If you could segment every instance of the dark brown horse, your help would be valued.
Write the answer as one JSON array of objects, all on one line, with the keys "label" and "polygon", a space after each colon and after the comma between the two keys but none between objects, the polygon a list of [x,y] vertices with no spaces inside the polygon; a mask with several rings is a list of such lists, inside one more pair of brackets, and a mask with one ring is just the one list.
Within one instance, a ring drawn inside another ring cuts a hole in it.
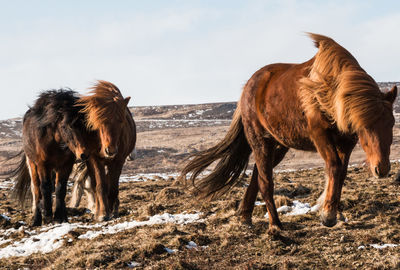
[{"label": "dark brown horse", "polygon": [[84,115],[78,112],[83,108],[76,107],[75,103],[78,99],[76,93],[70,90],[54,90],[41,93],[34,105],[25,113],[23,120],[23,129],[22,134],[23,148],[21,161],[17,169],[9,174],[16,177],[16,183],[14,189],[15,194],[21,203],[25,201],[28,189],[31,189],[33,199],[32,204],[32,210],[34,215],[32,225],[37,226],[42,225],[42,212],[44,216],[44,222],[47,223],[53,220],[52,201],[53,180],[55,180],[56,202],[56,206],[54,214],[54,221],[61,222],[67,221],[67,216],[65,203],[66,187],[68,178],[72,170],[72,166],[77,159],[86,160],[88,153],[83,142],[83,138],[81,132],[85,131],[84,120]]},{"label": "dark brown horse", "polygon": [[110,214],[117,216],[119,204],[118,193],[119,178],[126,159],[134,149],[136,141],[136,127],[127,105],[131,97],[124,98],[119,90],[114,84],[104,81],[99,81],[92,89],[89,95],[82,96],[76,105],[82,107],[81,111],[86,115],[86,122],[88,130],[97,134],[90,141],[86,142],[87,147],[91,150],[90,155],[86,163],[87,167],[81,167],[83,176],[80,181],[85,181],[86,178],[91,180],[90,186],[95,194],[95,218],[100,221],[108,219]]},{"label": "dark brown horse", "polygon": [[250,222],[255,200],[259,189],[266,204],[269,216],[269,227],[271,231],[282,228],[273,198],[274,188],[273,177],[273,168],[282,161],[289,148],[318,152],[325,161],[327,178],[326,187],[320,201],[322,223],[326,226],[334,226],[350,155],[358,139],[366,154],[372,174],[377,177],[385,177],[390,169],[389,157],[394,121],[392,109],[397,93],[396,87],[386,94],[380,92],[377,84],[360,66],[355,58],[345,49],[328,37],[315,34],[309,34],[318,49],[317,54],[307,62],[300,64],[271,64],[257,71],[246,84],[226,137],[217,145],[207,150],[197,153],[182,170],[181,177],[186,179],[186,175],[191,173],[190,179],[194,181],[205,168],[215,161],[219,160],[213,172],[204,178],[196,185],[205,197],[215,197],[225,192],[236,183],[242,171],[246,168],[249,157],[252,151],[256,162],[250,184],[240,208],[240,214],[243,221]]}]

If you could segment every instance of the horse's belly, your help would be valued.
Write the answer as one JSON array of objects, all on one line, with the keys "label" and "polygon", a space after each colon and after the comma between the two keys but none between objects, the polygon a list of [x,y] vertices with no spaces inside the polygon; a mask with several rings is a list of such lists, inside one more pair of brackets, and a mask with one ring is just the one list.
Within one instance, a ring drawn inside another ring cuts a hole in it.
[{"label": "horse's belly", "polygon": [[308,132],[306,120],[298,117],[291,117],[291,115],[286,114],[285,117],[271,117],[273,116],[268,117],[268,121],[269,125],[268,131],[278,142],[287,147],[306,151],[316,151],[314,144],[311,139]]}]

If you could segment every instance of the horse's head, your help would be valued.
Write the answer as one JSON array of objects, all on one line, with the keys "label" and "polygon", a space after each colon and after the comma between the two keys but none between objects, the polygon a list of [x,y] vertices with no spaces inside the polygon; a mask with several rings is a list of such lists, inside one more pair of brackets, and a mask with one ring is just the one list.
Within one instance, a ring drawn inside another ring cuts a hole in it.
[{"label": "horse's head", "polygon": [[88,159],[89,155],[89,151],[86,146],[84,138],[85,126],[82,120],[76,119],[69,122],[65,118],[60,124],[59,132],[61,137],[63,141],[74,154],[75,154],[77,162],[82,162]]},{"label": "horse's head", "polygon": [[373,124],[358,131],[359,140],[362,147],[366,153],[371,172],[375,177],[380,178],[387,176],[390,170],[390,162],[389,158],[390,152],[390,147],[392,143],[393,135],[394,118],[392,110],[394,101],[397,95],[397,88],[395,85],[390,92],[384,93],[384,101],[388,105],[379,117]]},{"label": "horse's head", "polygon": [[118,146],[125,121],[127,106],[128,102],[129,104],[130,97],[123,99],[114,99],[113,101],[117,106],[117,110],[114,111],[114,114],[109,116],[107,120],[102,122],[98,129],[101,146],[100,154],[105,158],[109,159],[113,159],[117,155],[118,151]]},{"label": "horse's head", "polygon": [[86,115],[86,124],[89,130],[94,131],[99,135],[100,145],[100,156],[108,159],[112,159],[117,155],[119,142],[126,120],[127,106],[131,97],[123,98],[123,97],[119,89],[113,84],[109,82],[100,80],[92,88],[91,95],[83,96],[77,101],[76,106],[81,107],[80,111]]}]

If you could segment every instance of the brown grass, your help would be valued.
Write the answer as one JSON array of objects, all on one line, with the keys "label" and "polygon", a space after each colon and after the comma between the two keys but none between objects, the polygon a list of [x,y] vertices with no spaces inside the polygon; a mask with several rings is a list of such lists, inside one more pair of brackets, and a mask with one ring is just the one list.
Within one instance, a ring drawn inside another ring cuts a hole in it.
[{"label": "brown grass", "polygon": [[[365,168],[353,167],[349,169],[349,176],[344,187],[341,208],[347,222],[340,221],[334,228],[327,228],[321,225],[317,214],[313,213],[299,216],[280,216],[285,230],[275,235],[266,234],[268,222],[265,218],[265,206],[261,205],[255,207],[252,227],[242,225],[236,216],[237,208],[245,190],[243,187],[237,187],[219,199],[202,204],[181,186],[171,186],[172,180],[167,181],[163,180],[121,184],[121,222],[127,220],[147,220],[148,216],[165,212],[174,213],[202,211],[205,221],[186,225],[169,224],[139,227],[112,235],[104,235],[92,240],[81,240],[77,237],[85,231],[78,230],[70,232],[68,236],[72,242],[49,254],[35,254],[26,258],[20,257],[0,260],[1,266],[12,269],[27,267],[35,269],[107,268],[112,269],[126,268],[131,261],[140,263],[139,269],[296,269],[369,268],[392,269],[400,266],[399,248],[373,249],[369,244],[393,243],[400,244],[400,203],[399,186],[393,185],[393,176],[385,179],[373,179]],[[322,168],[302,171],[280,173],[276,175],[276,200],[278,205],[289,204],[295,199],[314,204],[323,189],[324,173]],[[29,222],[30,214],[28,210],[24,212],[8,199],[6,190],[0,190],[0,213],[5,213],[12,218],[10,224],[0,226],[5,227],[16,226],[19,220]],[[70,222],[90,222],[90,216],[81,209],[73,211]],[[199,247],[195,249],[185,248],[189,241],[194,241]],[[175,254],[167,254],[165,247],[176,250]],[[397,171],[400,165],[396,163],[391,171]],[[13,238],[20,239],[24,235],[18,234]],[[363,244],[366,249],[358,249]]]}]

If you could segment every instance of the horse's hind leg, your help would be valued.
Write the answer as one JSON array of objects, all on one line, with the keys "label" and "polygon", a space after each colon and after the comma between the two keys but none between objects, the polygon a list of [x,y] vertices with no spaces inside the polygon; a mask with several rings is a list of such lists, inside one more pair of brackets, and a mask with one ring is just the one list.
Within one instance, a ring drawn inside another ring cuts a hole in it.
[{"label": "horse's hind leg", "polygon": [[68,178],[72,170],[73,162],[72,160],[69,164],[65,164],[65,166],[56,170],[55,190],[56,196],[56,206],[54,214],[54,219],[55,221],[60,223],[64,222],[68,222],[65,200],[67,185]]},{"label": "horse's hind leg", "polygon": [[262,147],[253,149],[258,170],[259,173],[258,178],[258,186],[261,194],[265,202],[269,217],[269,231],[274,232],[281,229],[282,227],[276,208],[273,197],[274,192],[273,173],[274,157],[276,146],[276,142],[272,139],[264,139],[262,142]]},{"label": "horse's hind leg", "polygon": [[[245,224],[251,225],[252,224],[251,220],[257,195],[259,189],[258,184],[258,171],[255,163],[254,167],[251,180],[249,185],[247,189],[239,210],[239,214],[242,221]],[[277,166],[283,159],[288,150],[289,149],[281,145],[278,145],[275,151],[274,158],[274,162],[273,167]]]},{"label": "horse's hind leg", "polygon": [[42,218],[40,202],[41,198],[40,186],[40,182],[35,164],[30,161],[28,157],[27,160],[27,165],[31,179],[32,204],[33,219],[32,220],[32,226],[40,226],[42,223]]},{"label": "horse's hind leg", "polygon": [[251,225],[252,223],[251,219],[252,217],[252,213],[254,209],[254,206],[259,188],[258,187],[258,172],[256,164],[254,164],[254,166],[250,183],[246,190],[244,198],[240,206],[239,211],[240,218],[243,223],[247,225]]}]

